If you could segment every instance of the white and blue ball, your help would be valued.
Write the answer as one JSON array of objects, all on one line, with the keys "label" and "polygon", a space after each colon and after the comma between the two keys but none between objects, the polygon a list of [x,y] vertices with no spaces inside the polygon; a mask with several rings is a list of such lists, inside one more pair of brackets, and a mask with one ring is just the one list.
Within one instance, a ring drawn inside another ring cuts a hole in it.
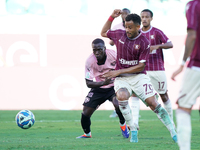
[{"label": "white and blue ball", "polygon": [[22,111],[18,112],[18,114],[17,114],[15,119],[18,126],[23,129],[28,129],[33,126],[35,121],[35,117],[33,113],[29,110],[20,110]]}]

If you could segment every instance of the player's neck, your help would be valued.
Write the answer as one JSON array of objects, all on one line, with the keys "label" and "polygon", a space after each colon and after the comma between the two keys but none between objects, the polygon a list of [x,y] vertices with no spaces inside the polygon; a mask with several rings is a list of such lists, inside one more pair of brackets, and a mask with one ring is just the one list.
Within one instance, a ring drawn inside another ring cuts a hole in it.
[{"label": "player's neck", "polygon": [[144,26],[142,27],[142,31],[148,31],[151,27],[151,25],[150,25],[146,27]]},{"label": "player's neck", "polygon": [[102,60],[98,60],[97,64],[100,65],[106,64],[105,63],[107,56],[106,54],[105,56]]}]

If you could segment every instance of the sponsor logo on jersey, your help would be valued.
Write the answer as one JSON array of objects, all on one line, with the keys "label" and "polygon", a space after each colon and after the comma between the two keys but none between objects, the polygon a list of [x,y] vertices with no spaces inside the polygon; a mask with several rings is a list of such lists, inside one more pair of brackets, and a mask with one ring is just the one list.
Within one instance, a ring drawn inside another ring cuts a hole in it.
[{"label": "sponsor logo on jersey", "polygon": [[122,58],[120,59],[119,60],[121,64],[134,65],[138,64],[138,60],[136,60],[128,61]]},{"label": "sponsor logo on jersey", "polygon": [[116,61],[113,62],[109,65],[114,66],[116,65]]}]

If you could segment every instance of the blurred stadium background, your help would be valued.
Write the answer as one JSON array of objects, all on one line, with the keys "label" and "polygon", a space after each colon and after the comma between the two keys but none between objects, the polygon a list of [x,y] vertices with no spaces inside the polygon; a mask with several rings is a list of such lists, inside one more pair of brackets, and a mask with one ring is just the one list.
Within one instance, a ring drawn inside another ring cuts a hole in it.
[{"label": "blurred stadium background", "polygon": [[[174,44],[174,48],[164,51],[165,55],[165,65],[168,81],[168,87],[170,99],[172,100],[174,109],[177,107],[175,103],[177,98],[182,74],[177,77],[176,83],[170,79],[172,73],[178,66],[182,58],[184,47],[186,32],[185,6],[188,0],[100,0],[10,0],[0,0],[0,104],[0,110],[40,109],[46,110],[50,109],[71,110],[77,110],[82,109],[82,104],[89,89],[85,86],[84,71],[85,60],[92,51],[91,47],[91,43],[94,38],[100,37],[101,28],[112,12],[116,8],[126,8],[130,9],[132,13],[136,13],[140,14],[140,11],[146,8],[151,9],[154,14],[152,25],[164,31]],[[98,109],[113,110],[113,106],[108,101]],[[121,17],[114,20],[113,25],[121,22]],[[106,43],[107,48],[112,49],[116,49],[108,45],[108,39],[104,39]],[[194,107],[196,110],[200,105],[198,100]],[[148,109],[141,102],[141,109]]]}]

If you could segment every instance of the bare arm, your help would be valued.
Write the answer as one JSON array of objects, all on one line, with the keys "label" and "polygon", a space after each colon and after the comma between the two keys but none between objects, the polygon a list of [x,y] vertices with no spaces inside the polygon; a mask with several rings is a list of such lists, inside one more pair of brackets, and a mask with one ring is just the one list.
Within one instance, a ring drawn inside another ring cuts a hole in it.
[{"label": "bare arm", "polygon": [[150,47],[150,51],[161,48],[162,49],[166,49],[173,48],[173,46],[172,42],[168,42],[166,43],[157,45],[153,45]]},{"label": "bare arm", "polygon": [[[191,29],[188,29],[187,34],[185,46],[185,50],[183,58],[183,62],[186,62],[187,58],[191,55],[194,45],[194,44],[196,40],[196,31]],[[179,68],[172,74],[171,79],[175,81],[175,77],[182,72],[182,71],[184,67],[184,63],[182,64],[181,64]]]},{"label": "bare arm", "polygon": [[99,87],[113,83],[113,80],[109,79],[105,79],[105,81],[98,82],[94,82],[90,80],[87,80],[86,78],[86,84],[88,88],[95,88]]},{"label": "bare arm", "polygon": [[[111,27],[112,22],[108,20],[107,20],[102,29],[101,34],[102,37],[107,37],[107,32]],[[121,10],[119,9],[115,9],[111,15],[112,18],[115,18],[121,15]]]},{"label": "bare arm", "polygon": [[119,76],[122,74],[126,74],[135,73],[142,72],[143,71],[145,67],[145,63],[143,63],[139,62],[139,64],[135,66],[128,68],[118,70],[110,71],[104,74],[103,77],[111,79],[109,78],[111,78]]}]

